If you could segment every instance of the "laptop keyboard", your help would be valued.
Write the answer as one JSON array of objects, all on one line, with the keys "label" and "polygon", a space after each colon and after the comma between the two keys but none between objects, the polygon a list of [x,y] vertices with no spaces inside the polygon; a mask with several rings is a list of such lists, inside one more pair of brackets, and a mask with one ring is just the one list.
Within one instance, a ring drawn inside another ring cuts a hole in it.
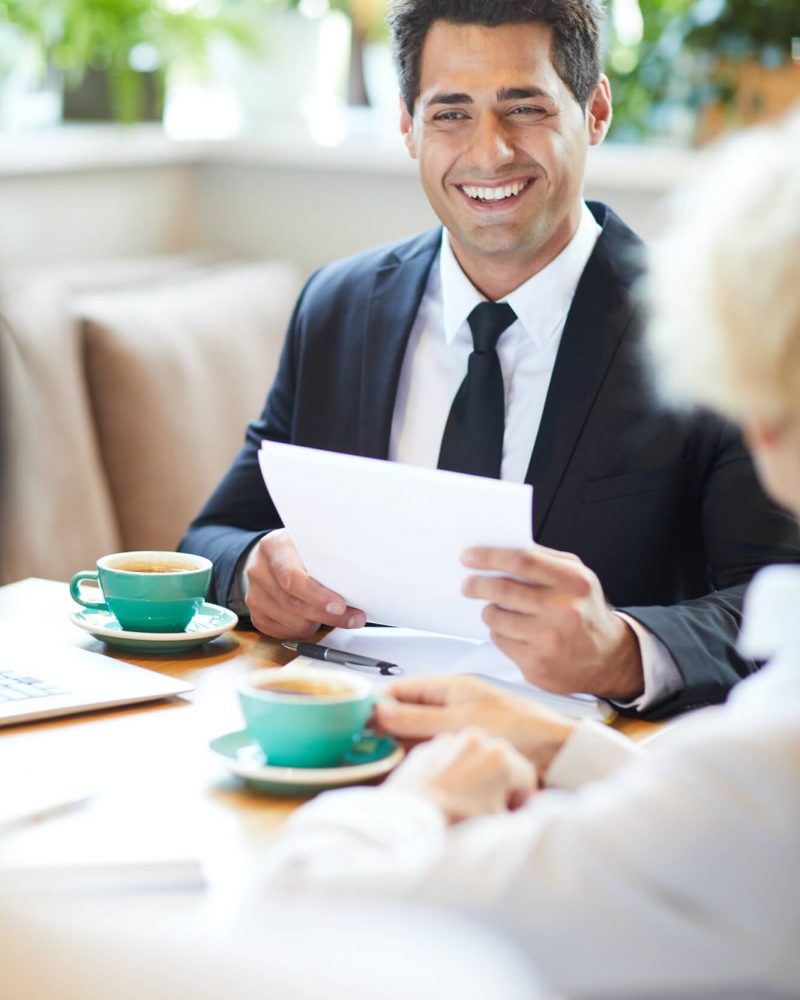
[{"label": "laptop keyboard", "polygon": [[43,680],[13,671],[0,669],[0,703],[16,701],[27,699],[67,693],[64,689]]}]

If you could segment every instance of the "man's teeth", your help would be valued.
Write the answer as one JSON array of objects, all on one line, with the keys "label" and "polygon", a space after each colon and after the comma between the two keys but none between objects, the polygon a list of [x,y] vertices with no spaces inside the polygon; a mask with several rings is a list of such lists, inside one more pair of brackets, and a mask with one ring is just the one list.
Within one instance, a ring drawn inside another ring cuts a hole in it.
[{"label": "man's teeth", "polygon": [[530,183],[527,181],[517,182],[500,187],[480,187],[463,185],[462,190],[472,199],[488,201],[497,201],[517,195]]}]

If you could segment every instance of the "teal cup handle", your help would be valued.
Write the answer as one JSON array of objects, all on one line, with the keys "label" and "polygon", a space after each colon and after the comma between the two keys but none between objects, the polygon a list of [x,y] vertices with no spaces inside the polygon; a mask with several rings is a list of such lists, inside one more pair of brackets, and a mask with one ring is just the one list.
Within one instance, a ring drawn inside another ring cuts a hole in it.
[{"label": "teal cup handle", "polygon": [[98,571],[80,571],[73,576],[70,585],[70,594],[73,600],[87,608],[98,610],[109,610],[105,600],[93,601],[88,600],[81,596],[81,582],[84,580],[91,580],[98,582]]}]

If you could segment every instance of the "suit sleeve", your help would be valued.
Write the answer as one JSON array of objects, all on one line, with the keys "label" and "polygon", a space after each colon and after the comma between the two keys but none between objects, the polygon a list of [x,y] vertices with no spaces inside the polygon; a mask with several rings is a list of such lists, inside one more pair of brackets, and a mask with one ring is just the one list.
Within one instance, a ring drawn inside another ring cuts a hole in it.
[{"label": "suit sleeve", "polygon": [[714,592],[670,606],[626,607],[619,609],[634,618],[660,640],[669,651],[681,675],[683,686],[669,697],[641,713],[621,708],[623,714],[642,715],[651,719],[665,718],[689,709],[724,701],[733,685],[758,669],[759,664],[743,657],[736,650],[744,593],[751,578],[761,568],[772,563],[800,561],[800,541],[795,521],[766,497],[738,433],[728,425],[722,425],[698,503],[703,543],[702,548]]},{"label": "suit sleeve", "polygon": [[248,426],[244,443],[232,465],[188,529],[179,546],[179,550],[205,556],[215,565],[208,600],[227,606],[232,584],[240,559],[260,537],[282,526],[282,522],[265,486],[258,462],[258,453],[262,439],[288,443],[291,439],[294,413],[297,345],[300,337],[301,307],[308,287],[308,283],[295,307],[286,336],[276,377],[260,417]]}]

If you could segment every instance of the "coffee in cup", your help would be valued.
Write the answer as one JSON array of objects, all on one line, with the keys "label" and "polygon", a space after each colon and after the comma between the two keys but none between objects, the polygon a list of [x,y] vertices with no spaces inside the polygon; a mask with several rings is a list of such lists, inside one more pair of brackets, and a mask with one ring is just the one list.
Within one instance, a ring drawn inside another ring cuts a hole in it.
[{"label": "coffee in cup", "polygon": [[[204,557],[187,554],[161,551],[137,551],[112,554],[98,559],[96,570],[79,572],[72,577],[69,593],[76,602],[90,609],[111,611],[124,630],[144,632],[175,633],[183,632],[203,604],[211,580],[212,563]],[[83,596],[81,584],[85,580],[96,581],[102,593],[102,600],[93,600]]]},{"label": "coffee in cup", "polygon": [[115,569],[129,572],[150,573],[160,573],[191,572],[194,567],[177,560],[143,558],[138,556],[129,560],[121,561],[115,565]]},{"label": "coffee in cup", "polygon": [[282,668],[262,669],[248,675],[240,682],[238,693],[248,732],[263,751],[268,765],[305,768],[336,766],[361,735],[375,703],[375,691],[369,679],[338,669],[290,665]]}]

